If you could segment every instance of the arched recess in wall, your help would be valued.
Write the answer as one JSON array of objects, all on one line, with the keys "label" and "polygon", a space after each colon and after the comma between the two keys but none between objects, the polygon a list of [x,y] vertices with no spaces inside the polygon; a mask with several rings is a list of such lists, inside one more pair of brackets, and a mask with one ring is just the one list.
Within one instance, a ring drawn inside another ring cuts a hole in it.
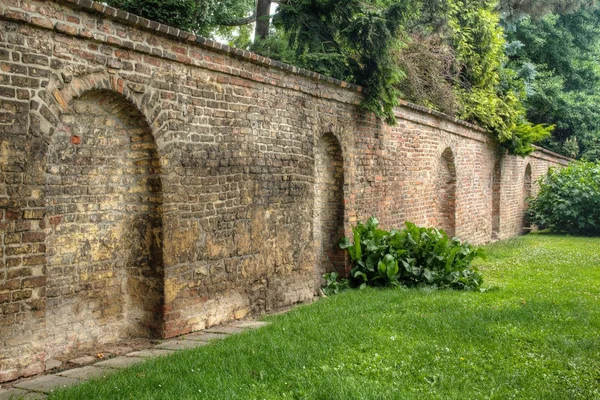
[{"label": "arched recess in wall", "polygon": [[345,252],[339,248],[338,243],[344,231],[344,170],[342,152],[339,142],[332,133],[325,133],[319,140],[315,149],[315,181],[314,230],[314,237],[316,253],[315,277],[316,287],[320,287],[323,273],[336,271],[345,272]]},{"label": "arched recess in wall", "polygon": [[500,238],[501,207],[501,189],[502,167],[501,161],[499,158],[495,163],[493,168],[492,175],[492,221],[491,238],[495,240]]},{"label": "arched recess in wall", "polygon": [[455,236],[456,218],[456,175],[455,158],[451,148],[446,148],[442,153],[440,161],[438,165],[436,184],[436,214],[437,228],[445,230],[449,237]]},{"label": "arched recess in wall", "polygon": [[162,332],[163,282],[164,273],[162,251],[162,190],[160,161],[152,132],[144,117],[136,107],[121,94],[108,90],[90,90],[71,101],[62,113],[51,140],[47,155],[46,192],[47,235],[46,244],[48,257],[46,322],[53,354],[67,352],[74,348],[117,341],[125,338],[160,336]]},{"label": "arched recess in wall", "polygon": [[526,212],[529,206],[528,201],[532,194],[532,171],[531,164],[528,163],[526,167],[523,180],[522,201],[523,212],[522,221],[522,227],[524,231],[528,231],[531,226],[527,217]]}]

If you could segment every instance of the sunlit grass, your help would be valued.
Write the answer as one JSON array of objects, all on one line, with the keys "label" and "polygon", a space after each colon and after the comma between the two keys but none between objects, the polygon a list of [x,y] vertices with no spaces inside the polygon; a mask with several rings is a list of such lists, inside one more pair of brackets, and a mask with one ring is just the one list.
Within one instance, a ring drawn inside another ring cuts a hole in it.
[{"label": "sunlit grass", "polygon": [[262,329],[234,336],[209,346],[150,361],[109,377],[52,394],[51,399],[404,399],[512,399],[600,399],[600,239],[529,235],[487,247],[488,258],[477,262],[491,290],[484,293],[420,290],[367,290],[346,292],[294,310],[287,314],[268,318],[274,323]]}]

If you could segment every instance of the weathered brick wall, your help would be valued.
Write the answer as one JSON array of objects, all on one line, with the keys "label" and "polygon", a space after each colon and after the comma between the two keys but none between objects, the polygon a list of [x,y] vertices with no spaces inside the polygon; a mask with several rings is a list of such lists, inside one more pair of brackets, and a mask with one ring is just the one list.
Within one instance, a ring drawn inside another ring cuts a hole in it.
[{"label": "weathered brick wall", "polygon": [[358,87],[228,47],[85,0],[52,1],[32,0],[1,0],[0,13],[0,382],[40,372],[50,357],[80,347],[131,336],[148,335],[171,337],[218,323],[311,300],[321,271],[344,268],[343,255],[336,251],[334,241],[355,222],[375,214],[384,227],[399,226],[405,221],[446,227],[460,237],[476,243],[512,236],[521,233],[527,165],[533,182],[550,167],[566,160],[541,150],[526,159],[502,154],[492,138],[477,127],[407,104],[397,109],[398,125],[391,127],[358,110],[361,97]]}]

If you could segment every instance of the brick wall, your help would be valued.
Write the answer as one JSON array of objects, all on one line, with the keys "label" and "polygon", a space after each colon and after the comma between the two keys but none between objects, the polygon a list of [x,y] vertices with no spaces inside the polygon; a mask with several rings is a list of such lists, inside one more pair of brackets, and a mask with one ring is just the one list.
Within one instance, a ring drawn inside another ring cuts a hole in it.
[{"label": "brick wall", "polygon": [[[528,185],[552,166],[566,163],[563,158],[541,150],[526,159],[503,154],[489,134],[472,125],[406,103],[395,110],[399,123],[391,127],[360,111],[361,88],[191,35],[87,0],[3,0],[0,9],[0,382],[41,372],[50,356],[102,342],[139,335],[172,337],[226,321],[312,300],[321,271],[345,269],[344,258],[333,245],[341,232],[349,233],[350,225],[375,214],[385,228],[401,226],[404,221],[441,226],[476,244],[522,233],[524,198]],[[525,174],[530,164],[531,180]]]}]

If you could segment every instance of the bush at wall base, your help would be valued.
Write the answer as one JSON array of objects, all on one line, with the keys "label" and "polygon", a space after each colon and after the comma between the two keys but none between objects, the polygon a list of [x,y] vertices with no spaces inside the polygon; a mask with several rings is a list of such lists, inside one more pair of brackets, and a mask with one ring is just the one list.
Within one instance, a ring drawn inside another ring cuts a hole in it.
[{"label": "bush at wall base", "polygon": [[340,247],[347,250],[352,261],[352,266],[349,279],[352,287],[379,286],[418,286],[425,285],[446,288],[469,290],[479,289],[483,281],[481,274],[471,263],[476,257],[483,255],[482,250],[462,242],[456,238],[450,239],[442,229],[417,227],[414,223],[406,222],[406,229],[386,231],[378,228],[378,221],[372,216],[365,225],[360,222],[353,228],[353,243],[344,236],[340,241]]},{"label": "bush at wall base", "polygon": [[580,161],[561,169],[551,168],[546,175],[539,180],[540,189],[537,196],[529,202],[528,216],[530,221],[542,229],[548,229],[555,232],[592,236],[600,236],[600,164]]}]

